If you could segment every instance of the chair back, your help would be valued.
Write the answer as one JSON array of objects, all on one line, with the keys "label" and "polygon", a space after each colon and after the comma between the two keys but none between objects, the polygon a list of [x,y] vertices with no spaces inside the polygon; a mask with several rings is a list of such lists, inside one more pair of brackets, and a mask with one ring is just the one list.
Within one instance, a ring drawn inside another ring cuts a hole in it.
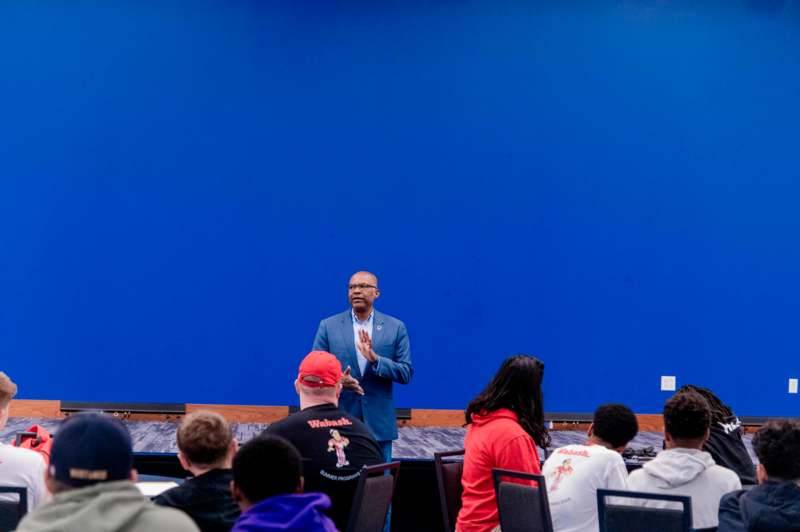
[{"label": "chair back", "polygon": [[23,487],[4,487],[0,486],[0,493],[8,493],[17,494],[19,500],[15,501],[0,501],[0,531],[8,531],[15,530],[18,524],[27,512],[28,505],[27,492],[27,488]]},{"label": "chair back", "polygon": [[[493,468],[492,472],[501,528],[503,532],[553,532],[552,522],[547,494],[545,478],[539,475]],[[535,485],[520,484],[506,481],[507,478],[532,481]]]},{"label": "chair back", "polygon": [[434,459],[442,517],[445,532],[454,532],[456,519],[461,506],[461,497],[463,489],[461,482],[463,470],[463,460],[444,461],[447,458],[463,456],[466,451],[462,450],[452,451],[434,454]]},{"label": "chair back", "polygon": [[382,532],[386,518],[392,499],[399,471],[400,462],[393,462],[371,466],[364,466],[361,471],[352,506],[347,528],[347,532]]},{"label": "chair back", "polygon": [[[599,532],[633,532],[645,530],[657,530],[661,532],[692,532],[692,516],[691,497],[684,496],[644,493],[616,490],[597,489]],[[673,503],[681,508],[657,508],[641,506],[632,501],[621,502],[619,498],[630,499],[635,499],[642,502],[651,501]],[[606,501],[607,496],[618,498],[610,504]]]}]

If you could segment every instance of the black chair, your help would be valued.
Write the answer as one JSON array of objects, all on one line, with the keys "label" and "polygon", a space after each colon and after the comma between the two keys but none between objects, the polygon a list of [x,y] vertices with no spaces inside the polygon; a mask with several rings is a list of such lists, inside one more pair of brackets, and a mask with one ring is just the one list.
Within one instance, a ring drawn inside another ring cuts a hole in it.
[{"label": "black chair", "polygon": [[444,528],[445,532],[454,532],[456,519],[461,506],[462,487],[461,480],[463,469],[463,460],[457,460],[445,462],[444,459],[464,455],[465,451],[461,450],[438,453],[434,453],[434,462],[437,479],[439,496]]},{"label": "black chair", "polygon": [[[692,532],[692,517],[691,496],[666,495],[615,490],[597,489],[599,532],[638,532],[644,530],[650,530],[662,532]],[[635,506],[633,502],[624,502],[618,498],[675,503],[681,505],[681,509],[654,508],[639,506]],[[606,502],[607,497],[618,497],[612,504]]]},{"label": "black chair", "polygon": [[12,493],[18,495],[18,502],[8,501],[0,501],[0,532],[16,530],[18,524],[27,512],[28,505],[27,488],[23,487],[4,487],[0,486],[0,493]]},{"label": "black chair", "polygon": [[388,511],[391,504],[400,466],[399,461],[371,466],[364,466],[361,471],[352,506],[347,528],[347,532],[382,532]]},{"label": "black chair", "polygon": [[[548,499],[545,480],[544,476],[494,468],[492,472],[501,528],[503,532],[553,532],[553,528]],[[535,481],[535,486],[503,481],[507,478]]]}]

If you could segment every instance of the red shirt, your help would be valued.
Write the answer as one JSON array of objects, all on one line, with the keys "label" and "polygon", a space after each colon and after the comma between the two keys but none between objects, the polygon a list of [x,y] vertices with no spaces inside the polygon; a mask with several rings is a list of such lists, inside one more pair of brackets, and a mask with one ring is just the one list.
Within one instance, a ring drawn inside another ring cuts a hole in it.
[{"label": "red shirt", "polygon": [[535,474],[540,474],[540,462],[535,444],[532,439],[519,424],[517,414],[507,409],[502,409],[483,415],[473,414],[465,439],[464,467],[462,477],[463,494],[462,499],[462,507],[458,515],[456,530],[460,532],[488,532],[499,525],[499,518],[495,497],[492,475],[492,468],[500,468]]}]

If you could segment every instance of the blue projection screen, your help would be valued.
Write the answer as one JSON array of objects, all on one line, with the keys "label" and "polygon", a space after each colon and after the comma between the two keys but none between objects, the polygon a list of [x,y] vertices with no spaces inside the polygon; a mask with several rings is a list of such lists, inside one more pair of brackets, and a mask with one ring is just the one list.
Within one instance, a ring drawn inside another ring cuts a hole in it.
[{"label": "blue projection screen", "polygon": [[797,2],[627,1],[258,2],[246,1],[43,2],[0,6],[0,97],[3,101],[0,134],[0,367],[18,381],[22,398],[98,401],[294,404],[293,377],[322,317],[347,309],[346,284],[352,271],[369,268],[380,276],[383,293],[376,307],[407,322],[416,372],[412,383],[395,391],[398,407],[461,409],[483,387],[505,356],[522,351],[546,361],[545,400],[548,411],[591,411],[601,402],[620,401],[643,413],[659,411],[668,394],[659,390],[661,375],[711,387],[742,415],[798,415],[800,399],[787,393],[788,378],[800,377],[797,325],[800,314],[800,7]]}]

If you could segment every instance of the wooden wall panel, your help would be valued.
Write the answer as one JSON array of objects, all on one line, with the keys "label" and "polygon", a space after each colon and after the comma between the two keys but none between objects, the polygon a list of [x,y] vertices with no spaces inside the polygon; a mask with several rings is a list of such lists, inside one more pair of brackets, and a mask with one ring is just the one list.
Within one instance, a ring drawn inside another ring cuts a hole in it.
[{"label": "wooden wall panel", "polygon": [[230,421],[240,423],[270,423],[287,417],[289,413],[289,406],[259,406],[237,405],[216,405],[194,404],[186,404],[186,412],[189,413],[199,410],[208,410],[216,412],[222,415]]},{"label": "wooden wall panel", "polygon": [[60,412],[60,401],[44,400],[26,400],[16,399],[11,401],[10,408],[10,416],[15,417],[53,418],[61,417]]},{"label": "wooden wall panel", "polygon": [[639,426],[639,430],[642,432],[663,432],[664,427],[663,422],[663,416],[660,414],[638,414],[637,419]]},{"label": "wooden wall panel", "polygon": [[555,422],[550,430],[559,431],[572,431],[587,432],[591,424],[582,422],[577,423],[567,422]]},{"label": "wooden wall panel", "polygon": [[427,427],[460,427],[464,425],[464,410],[428,409],[412,409],[411,414],[411,419],[399,423],[400,426]]}]

